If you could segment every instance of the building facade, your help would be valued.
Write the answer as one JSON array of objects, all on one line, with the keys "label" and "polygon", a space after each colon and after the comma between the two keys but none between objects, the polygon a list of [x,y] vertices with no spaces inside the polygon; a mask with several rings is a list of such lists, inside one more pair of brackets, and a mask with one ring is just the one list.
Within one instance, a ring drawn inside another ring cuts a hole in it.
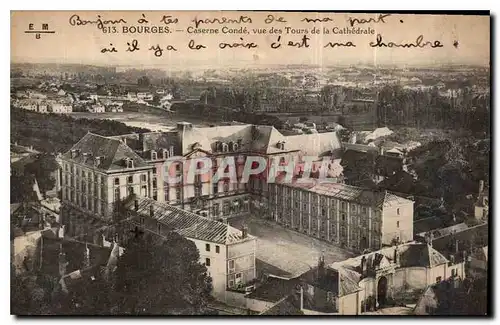
[{"label": "building facade", "polygon": [[256,277],[255,260],[256,238],[248,234],[246,229],[240,230],[223,223],[203,217],[191,212],[186,211],[164,203],[160,203],[152,199],[137,197],[129,200],[124,204],[127,212],[123,217],[126,221],[118,230],[120,240],[126,240],[135,234],[130,231],[136,229],[149,232],[159,236],[167,236],[170,231],[176,232],[193,242],[196,246],[200,255],[200,262],[206,266],[208,273],[212,278],[213,294],[216,299],[226,302],[229,290],[243,288]]},{"label": "building facade", "polygon": [[322,257],[318,262],[318,266],[293,279],[286,279],[270,277],[254,291],[246,296],[247,302],[247,308],[261,312],[287,296],[294,295],[299,299],[296,305],[305,315],[358,315],[392,305],[392,301],[396,301],[413,296],[416,302],[427,286],[455,279],[461,279],[465,278],[464,261],[450,261],[429,245],[421,243],[407,243],[365,254],[326,266]]},{"label": "building facade", "polygon": [[362,252],[366,249],[376,250],[385,245],[390,246],[396,243],[403,243],[413,240],[413,201],[402,198],[387,192],[377,192],[337,183],[321,182],[315,179],[302,180],[298,179],[292,183],[278,182],[269,185],[267,218],[275,221],[284,226],[320,239],[330,241],[348,249]]}]

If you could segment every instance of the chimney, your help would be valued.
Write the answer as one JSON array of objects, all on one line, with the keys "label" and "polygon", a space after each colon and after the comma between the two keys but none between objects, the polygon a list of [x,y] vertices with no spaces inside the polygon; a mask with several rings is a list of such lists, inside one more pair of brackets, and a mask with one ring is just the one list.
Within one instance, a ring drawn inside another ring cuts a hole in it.
[{"label": "chimney", "polygon": [[248,233],[248,229],[246,225],[243,225],[242,230],[242,238],[247,238]]},{"label": "chimney", "polygon": [[66,273],[66,267],[68,263],[66,259],[66,256],[63,250],[63,247],[61,242],[60,247],[59,260],[59,274],[62,278]]},{"label": "chimney", "polygon": [[355,133],[353,133],[350,138],[350,139],[349,143],[352,144],[356,144],[357,140],[357,134]]},{"label": "chimney", "polygon": [[61,225],[58,230],[58,238],[62,238],[60,239],[64,238],[65,226],[63,225]]},{"label": "chimney", "polygon": [[318,261],[317,278],[320,279],[324,277],[325,275],[325,266],[323,252],[319,257]]},{"label": "chimney", "polygon": [[149,207],[149,215],[152,219],[154,216],[154,207],[152,203]]},{"label": "chimney", "polygon": [[484,180],[480,180],[479,183],[479,190],[478,192],[480,196],[483,193],[484,189]]},{"label": "chimney", "polygon": [[397,245],[394,251],[394,260],[393,260],[395,264],[399,264],[399,254],[398,247]]},{"label": "chimney", "polygon": [[85,246],[84,254],[83,265],[83,269],[89,268],[90,266],[90,251],[87,243]]},{"label": "chimney", "polygon": [[427,236],[427,240],[426,240],[428,245],[432,247],[433,243],[432,244],[433,240],[433,235],[432,231],[430,232],[429,232]]},{"label": "chimney", "polygon": [[137,199],[135,200],[134,201],[134,210],[137,211],[138,211],[139,207],[139,203]]},{"label": "chimney", "polygon": [[366,273],[366,256],[363,255],[361,261],[361,273],[363,277]]},{"label": "chimney", "polygon": [[178,122],[177,125],[177,129],[179,132],[183,132],[188,131],[192,129],[192,124],[187,122]]},{"label": "chimney", "polygon": [[102,158],[101,156],[97,156],[96,158],[95,156],[95,166],[98,167],[99,167],[102,162]]},{"label": "chimney", "polygon": [[302,286],[300,286],[300,310],[303,310],[304,308],[304,290]]},{"label": "chimney", "polygon": [[78,149],[72,149],[71,152],[71,158],[75,158],[77,157],[80,150]]}]

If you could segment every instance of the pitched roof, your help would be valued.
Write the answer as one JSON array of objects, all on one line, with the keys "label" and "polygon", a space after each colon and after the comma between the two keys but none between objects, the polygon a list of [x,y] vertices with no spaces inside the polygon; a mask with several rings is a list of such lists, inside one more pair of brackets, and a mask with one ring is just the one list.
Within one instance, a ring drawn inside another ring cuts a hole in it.
[{"label": "pitched roof", "polygon": [[305,134],[291,135],[284,137],[285,144],[285,148],[287,151],[294,150],[300,150],[304,156],[322,157],[320,156],[335,154],[340,155],[340,151],[342,150],[342,144],[336,132],[329,132],[325,133]]},{"label": "pitched roof", "polygon": [[410,244],[402,246],[400,253],[400,265],[403,267],[411,267],[415,266],[428,267],[432,267],[443,264],[447,263],[448,261],[443,255],[436,250],[430,246],[426,244]]},{"label": "pitched roof", "polygon": [[103,281],[101,269],[102,268],[99,265],[93,266],[83,269],[79,269],[67,274],[63,277],[62,277],[60,281],[63,282],[68,292],[77,291],[99,281]]},{"label": "pitched roof", "polygon": [[245,296],[246,298],[250,299],[254,299],[269,302],[277,302],[293,293],[300,284],[300,280],[297,278],[287,279],[269,276],[266,281],[259,286],[252,292]]},{"label": "pitched roof", "polygon": [[385,191],[379,191],[362,188],[344,184],[329,182],[311,178],[303,182],[298,179],[292,182],[288,182],[284,180],[278,180],[277,182],[285,186],[302,189],[323,195],[336,198],[342,200],[354,202],[363,205],[373,206],[378,208],[394,206],[395,205],[412,203],[413,201],[406,199]]},{"label": "pitched roof", "polygon": [[340,277],[340,285],[338,294],[340,298],[341,297],[361,290],[361,288],[357,285],[361,278],[361,274],[353,270],[348,268],[343,267],[338,269]]},{"label": "pitched roof", "polygon": [[[173,128],[166,132],[152,132],[139,135],[135,134],[111,137],[115,139],[124,139],[135,150],[146,152],[150,150],[167,149],[172,145],[179,154],[185,155],[192,151],[194,143],[202,150],[214,153],[218,150],[215,146],[216,142],[223,142],[227,143],[240,141],[240,145],[235,152],[255,152],[267,154],[295,151],[302,151],[303,155],[318,156],[335,153],[341,150],[342,145],[336,132],[331,132],[315,134],[306,134],[285,136],[272,126],[244,124],[209,127],[196,127],[184,125],[182,135],[180,129]],[[281,141],[285,141],[285,149],[280,149],[276,144]]]},{"label": "pitched roof", "polygon": [[292,294],[277,302],[276,304],[260,313],[260,315],[275,316],[292,316],[305,315],[300,309],[300,300]]},{"label": "pitched roof", "polygon": [[254,237],[250,235],[243,237],[243,233],[239,230],[227,224],[206,218],[196,214],[164,203],[160,203],[152,199],[141,197],[130,198],[125,204],[125,207],[132,211],[135,209],[135,199],[138,203],[138,208],[137,213],[141,215],[150,217],[150,208],[154,209],[152,218],[179,234],[188,238],[197,239],[217,243],[226,244],[230,244],[244,241],[248,239],[253,239]]},{"label": "pitched roof", "polygon": [[46,274],[59,275],[59,255],[61,251],[61,245],[67,262],[66,271],[67,274],[77,270],[81,269],[84,264],[84,255],[87,246],[90,252],[90,265],[94,266],[99,265],[106,265],[111,252],[111,248],[102,247],[95,245],[76,241],[53,238],[43,235],[40,244],[39,251],[41,255],[40,261],[41,269]]},{"label": "pitched roof", "polygon": [[415,266],[426,267],[432,267],[443,264],[449,261],[440,253],[427,244],[419,243],[407,243],[401,245],[384,248],[378,251],[365,254],[352,258],[330,264],[328,268],[335,270],[339,273],[340,279],[339,296],[345,295],[359,290],[358,284],[361,278],[361,262],[364,256],[368,264],[379,265],[382,267],[387,263],[393,263],[396,249],[398,250],[400,259],[399,263],[400,267],[411,267]]},{"label": "pitched roof", "polygon": [[[69,160],[95,168],[108,171],[125,169],[124,159],[128,158],[134,160],[134,168],[149,167],[145,161],[128,146],[121,141],[115,138],[102,136],[95,134],[89,132],[72,147],[73,148],[63,155],[64,159]],[[95,167],[95,157],[102,157],[101,164],[97,167]],[[78,150],[76,157],[72,158],[71,150]],[[87,158],[84,154],[85,153],[90,154]]]}]

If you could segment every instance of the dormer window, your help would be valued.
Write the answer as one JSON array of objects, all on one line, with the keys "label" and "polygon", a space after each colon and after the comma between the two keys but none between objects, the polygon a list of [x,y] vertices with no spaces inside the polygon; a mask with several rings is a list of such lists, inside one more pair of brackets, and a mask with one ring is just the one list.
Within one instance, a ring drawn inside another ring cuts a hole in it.
[{"label": "dormer window", "polygon": [[151,152],[151,160],[156,160],[158,159],[157,154],[157,152],[153,150]]},{"label": "dormer window", "polygon": [[277,146],[278,149],[283,150],[284,150],[285,146],[285,141],[279,141],[276,146]]},{"label": "dormer window", "polygon": [[99,167],[101,165],[103,158],[102,156],[99,156],[95,157],[94,163],[96,167]]},{"label": "dormer window", "polygon": [[79,149],[72,149],[71,152],[71,158],[76,158],[78,155],[80,151]]},{"label": "dormer window", "polygon": [[93,155],[90,153],[84,152],[86,153],[83,153],[84,162],[86,163],[88,159]]},{"label": "dormer window", "polygon": [[233,143],[232,146],[232,151],[237,151],[239,147],[238,143]]},{"label": "dormer window", "polygon": [[168,159],[170,157],[170,153],[167,149],[163,149],[163,157],[164,159]]},{"label": "dormer window", "polygon": [[134,161],[132,159],[128,158],[126,158],[125,161],[126,168],[134,168]]},{"label": "dormer window", "polygon": [[226,143],[222,143],[222,152],[228,152],[229,148],[228,149],[228,144]]}]

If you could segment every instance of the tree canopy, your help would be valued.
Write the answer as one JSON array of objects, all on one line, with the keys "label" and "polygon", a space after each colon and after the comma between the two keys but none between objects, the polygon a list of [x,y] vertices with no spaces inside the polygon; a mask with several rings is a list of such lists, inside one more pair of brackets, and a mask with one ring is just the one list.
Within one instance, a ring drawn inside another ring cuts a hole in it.
[{"label": "tree canopy", "polygon": [[136,239],[132,240],[119,260],[117,267],[115,292],[119,300],[118,306],[120,314],[173,315],[189,315],[204,314],[206,305],[209,299],[212,285],[205,266],[199,263],[199,253],[194,243],[175,233],[170,233],[166,239],[146,233]]}]

